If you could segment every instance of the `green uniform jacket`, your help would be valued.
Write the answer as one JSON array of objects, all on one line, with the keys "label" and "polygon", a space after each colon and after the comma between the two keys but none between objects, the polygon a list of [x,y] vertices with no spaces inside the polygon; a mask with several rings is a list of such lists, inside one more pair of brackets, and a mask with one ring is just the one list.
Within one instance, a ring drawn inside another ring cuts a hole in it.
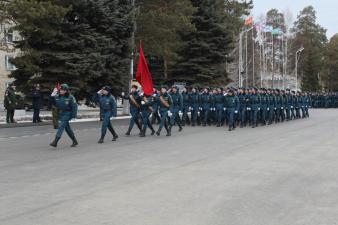
[{"label": "green uniform jacket", "polygon": [[10,110],[14,110],[16,108],[17,102],[16,96],[14,90],[10,89],[7,89],[5,94],[4,105],[6,109]]}]

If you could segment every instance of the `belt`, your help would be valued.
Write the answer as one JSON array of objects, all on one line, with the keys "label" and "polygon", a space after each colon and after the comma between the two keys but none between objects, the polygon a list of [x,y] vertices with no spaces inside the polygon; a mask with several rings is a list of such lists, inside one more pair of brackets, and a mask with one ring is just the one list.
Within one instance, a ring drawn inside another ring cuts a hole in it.
[{"label": "belt", "polygon": [[60,113],[69,112],[71,112],[71,110],[59,110]]}]

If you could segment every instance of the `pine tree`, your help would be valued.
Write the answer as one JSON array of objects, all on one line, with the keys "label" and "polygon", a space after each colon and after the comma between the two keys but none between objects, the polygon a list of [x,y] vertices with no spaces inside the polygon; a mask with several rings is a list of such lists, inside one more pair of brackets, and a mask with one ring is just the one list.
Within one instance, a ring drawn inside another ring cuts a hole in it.
[{"label": "pine tree", "polygon": [[[27,91],[27,83],[37,83],[51,87],[57,82],[65,82],[70,84],[79,98],[88,98],[95,91],[103,85],[112,85],[114,92],[119,92],[127,84],[128,70],[129,39],[131,34],[130,11],[130,5],[129,1],[87,0],[71,0],[43,1],[21,1],[14,2],[11,13],[15,14],[18,7],[23,10],[24,16],[18,14],[17,21],[19,25],[15,28],[20,31],[25,39],[16,45],[24,52],[23,56],[17,58],[13,61],[19,70],[14,71],[11,76],[16,79],[17,86],[23,91]],[[48,15],[48,19],[44,19],[44,14]],[[26,21],[27,17],[32,19]],[[61,11],[56,15],[57,10]]]},{"label": "pine tree", "polygon": [[299,73],[302,79],[302,89],[305,91],[315,91],[320,89],[320,86],[318,76],[323,69],[323,60],[322,62],[324,47],[327,42],[326,30],[318,24],[316,22],[316,11],[312,6],[308,6],[301,11],[296,21],[292,30],[295,34],[295,37],[293,41],[293,51],[291,52],[296,52],[302,45],[305,49],[302,53],[299,63]]},{"label": "pine tree", "polygon": [[190,0],[143,0],[139,2],[139,12],[137,18],[137,40],[142,41],[146,53],[158,62],[163,65],[163,75],[162,80],[168,81],[172,66],[180,56],[176,52],[184,46],[180,34],[188,33],[194,30],[194,27],[191,23],[191,17],[195,10],[192,6]]},{"label": "pine tree", "polygon": [[246,5],[235,4],[231,1],[215,0],[207,0],[203,1],[197,0],[192,0],[192,5],[198,9],[194,15],[192,21],[196,28],[196,32],[191,33],[183,38],[187,43],[186,47],[180,52],[182,56],[181,59],[177,65],[174,78],[178,81],[186,81],[191,84],[202,84],[206,85],[219,84],[224,84],[228,82],[225,67],[226,61],[232,60],[226,56],[234,49],[236,36],[241,28],[237,25],[241,23],[240,18],[246,7],[249,7],[251,3],[245,4]]},{"label": "pine tree", "polygon": [[324,61],[325,63],[324,72],[322,77],[325,85],[325,88],[329,91],[338,91],[338,34],[335,34],[330,40],[325,49],[325,54],[324,52],[325,57]]}]

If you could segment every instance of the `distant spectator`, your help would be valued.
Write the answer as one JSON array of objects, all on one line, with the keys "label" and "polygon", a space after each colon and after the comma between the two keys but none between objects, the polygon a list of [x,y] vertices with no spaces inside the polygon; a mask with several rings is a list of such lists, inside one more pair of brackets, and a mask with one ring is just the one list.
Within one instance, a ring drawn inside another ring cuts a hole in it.
[{"label": "distant spectator", "polygon": [[9,123],[15,123],[14,118],[15,110],[17,103],[17,98],[15,92],[15,86],[11,82],[6,90],[5,95],[4,102],[4,106],[7,112],[6,117],[6,122]]},{"label": "distant spectator", "polygon": [[32,98],[32,104],[34,112],[33,115],[33,123],[37,123],[41,122],[40,115],[40,110],[42,106],[42,95],[40,90],[40,86],[41,85],[37,84],[35,85],[34,86],[31,94]]}]

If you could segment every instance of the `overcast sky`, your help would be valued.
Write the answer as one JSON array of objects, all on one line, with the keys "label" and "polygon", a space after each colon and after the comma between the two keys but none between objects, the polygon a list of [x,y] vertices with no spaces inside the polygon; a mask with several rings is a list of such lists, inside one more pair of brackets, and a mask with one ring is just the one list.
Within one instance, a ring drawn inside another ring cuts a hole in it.
[{"label": "overcast sky", "polygon": [[295,20],[300,11],[305,7],[311,4],[315,9],[317,13],[317,22],[322,26],[327,29],[327,35],[330,39],[334,34],[338,33],[338,0],[254,0],[254,8],[253,13],[255,18],[260,16],[262,14],[273,8],[275,8],[282,12],[288,11],[292,12],[293,18]]}]

